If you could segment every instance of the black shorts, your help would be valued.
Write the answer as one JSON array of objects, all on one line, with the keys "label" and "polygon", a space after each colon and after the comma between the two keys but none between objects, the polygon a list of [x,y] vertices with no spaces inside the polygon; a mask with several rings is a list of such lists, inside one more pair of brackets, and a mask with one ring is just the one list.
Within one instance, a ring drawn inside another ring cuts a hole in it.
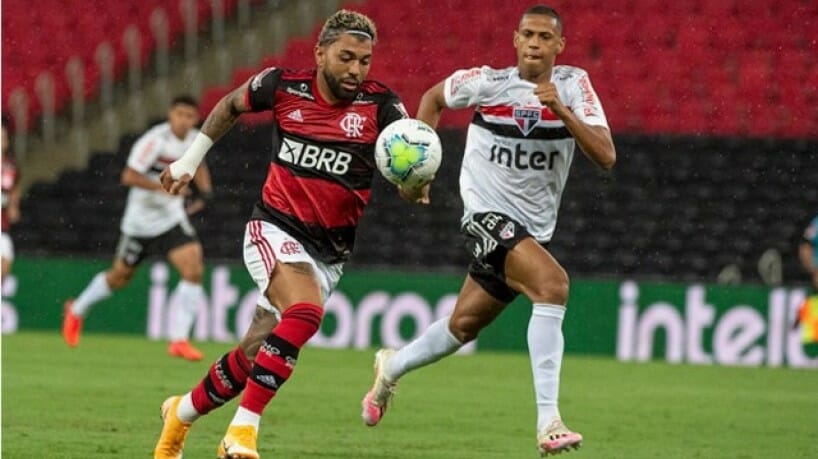
[{"label": "black shorts", "polygon": [[165,232],[157,236],[151,237],[138,237],[127,235],[123,233],[120,238],[116,251],[116,257],[122,259],[127,266],[134,267],[141,263],[146,257],[154,255],[163,255],[180,246],[193,242],[198,242],[197,235],[192,225],[188,222],[184,221]]},{"label": "black shorts", "polygon": [[476,213],[464,225],[461,230],[467,239],[467,247],[472,254],[473,260],[469,266],[469,275],[487,292],[500,301],[510,304],[520,293],[506,285],[504,269],[505,260],[509,251],[521,241],[530,235],[526,228],[520,223],[504,214],[496,212]]}]

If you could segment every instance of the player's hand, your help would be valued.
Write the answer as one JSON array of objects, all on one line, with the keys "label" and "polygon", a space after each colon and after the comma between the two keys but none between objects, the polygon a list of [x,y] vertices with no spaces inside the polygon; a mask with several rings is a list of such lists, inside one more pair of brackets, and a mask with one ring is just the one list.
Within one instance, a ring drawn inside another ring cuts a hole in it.
[{"label": "player's hand", "polygon": [[538,82],[536,89],[534,89],[534,93],[543,105],[548,107],[554,114],[559,116],[562,111],[566,108],[560,98],[555,84],[549,81]]},{"label": "player's hand", "polygon": [[173,195],[178,195],[185,192],[186,188],[192,178],[190,174],[185,173],[177,180],[173,180],[169,167],[166,167],[161,173],[159,177],[162,188],[167,192]]},{"label": "player's hand", "polygon": [[415,203],[424,205],[428,205],[430,202],[430,197],[429,195],[431,182],[418,186],[416,187],[405,187],[398,185],[398,191],[401,198],[410,203]]}]

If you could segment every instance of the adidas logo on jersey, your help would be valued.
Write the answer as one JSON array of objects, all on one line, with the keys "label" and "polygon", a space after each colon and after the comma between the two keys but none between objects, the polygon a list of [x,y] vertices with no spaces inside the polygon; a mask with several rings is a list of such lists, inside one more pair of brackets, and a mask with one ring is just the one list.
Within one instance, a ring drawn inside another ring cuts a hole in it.
[{"label": "adidas logo on jersey", "polygon": [[287,118],[295,121],[302,122],[304,121],[302,114],[300,109],[295,109],[297,110],[292,111],[286,115]]}]

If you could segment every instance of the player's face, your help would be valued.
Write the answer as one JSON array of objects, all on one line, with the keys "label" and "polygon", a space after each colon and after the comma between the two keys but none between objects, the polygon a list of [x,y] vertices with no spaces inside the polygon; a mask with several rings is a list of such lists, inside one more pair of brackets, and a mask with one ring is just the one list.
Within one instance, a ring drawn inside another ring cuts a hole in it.
[{"label": "player's face", "polygon": [[326,46],[317,46],[315,54],[317,66],[327,83],[331,92],[337,99],[346,100],[352,99],[358,92],[369,71],[372,54],[372,41],[368,39],[361,40],[359,36],[343,32],[336,41]]},{"label": "player's face", "polygon": [[565,41],[556,19],[548,15],[532,14],[523,16],[519,25],[519,29],[514,33],[514,44],[517,51],[518,61],[518,66],[521,72],[530,75],[538,75],[552,68],[557,54],[561,53],[565,45]]},{"label": "player's face", "polygon": [[199,122],[199,113],[198,109],[192,106],[183,104],[177,104],[169,109],[168,118],[171,129],[176,137],[182,138],[185,137],[190,130]]}]

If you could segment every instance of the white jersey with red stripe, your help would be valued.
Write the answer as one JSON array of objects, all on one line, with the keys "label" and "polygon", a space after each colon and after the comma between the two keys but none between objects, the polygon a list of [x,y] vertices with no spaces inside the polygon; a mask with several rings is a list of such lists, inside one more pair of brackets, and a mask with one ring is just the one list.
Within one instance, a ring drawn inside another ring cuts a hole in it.
[{"label": "white jersey with red stripe", "polygon": [[[465,209],[463,220],[464,225],[474,213],[500,212],[520,222],[534,238],[541,242],[549,242],[555,229],[558,209],[575,149],[575,141],[561,120],[542,104],[533,92],[537,85],[521,78],[517,67],[498,69],[484,67],[459,70],[446,79],[444,88],[447,107],[453,108],[476,107],[475,114],[469,127],[460,178],[460,189]],[[581,121],[591,125],[608,127],[604,111],[585,71],[576,67],[560,65],[554,67],[551,80],[556,86],[561,100]]]},{"label": "white jersey with red stripe", "polygon": [[[125,234],[137,237],[152,237],[160,235],[180,223],[188,221],[184,206],[184,198],[180,196],[173,196],[161,190],[153,191],[138,187],[131,187],[120,229]],[[188,132],[184,139],[180,139],[174,135],[167,121],[150,129],[137,140],[128,157],[127,166],[157,181],[160,173],[168,164],[180,158],[193,141],[199,130],[193,129]]]}]

